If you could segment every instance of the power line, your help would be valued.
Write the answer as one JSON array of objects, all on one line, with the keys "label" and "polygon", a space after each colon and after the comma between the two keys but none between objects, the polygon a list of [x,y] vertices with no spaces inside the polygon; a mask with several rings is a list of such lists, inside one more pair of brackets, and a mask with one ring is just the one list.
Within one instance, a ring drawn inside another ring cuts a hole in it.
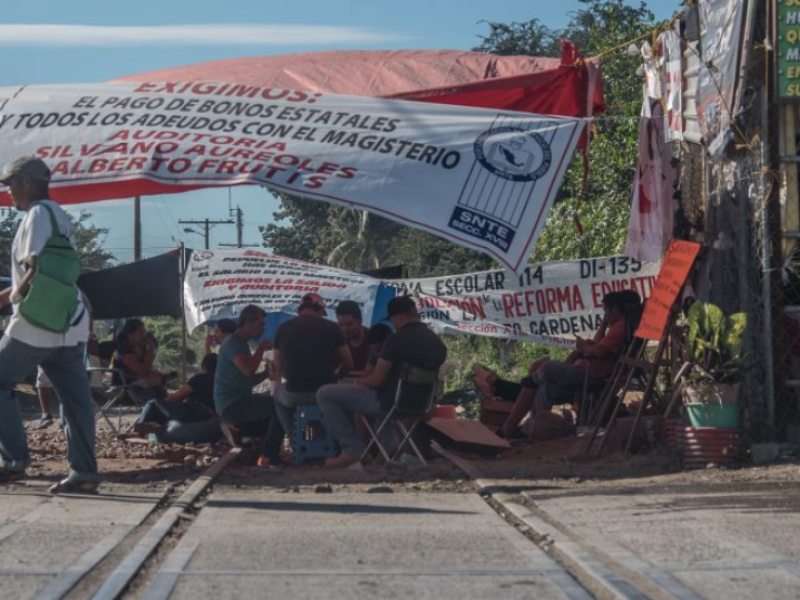
[{"label": "power line", "polygon": [[219,247],[235,247],[239,248],[246,247],[257,247],[257,244],[243,244],[244,214],[240,206],[237,205],[235,209],[229,207],[229,211],[232,216],[235,215],[236,219],[235,222],[237,230],[237,241],[235,244],[229,243],[220,243]]},{"label": "power line", "polygon": [[227,220],[215,220],[206,219],[202,220],[178,220],[179,224],[199,225],[203,227],[203,231],[202,233],[189,227],[184,228],[184,232],[189,233],[195,233],[204,236],[205,249],[208,250],[210,246],[210,231],[213,226],[220,224],[235,224],[235,221],[231,219]]}]

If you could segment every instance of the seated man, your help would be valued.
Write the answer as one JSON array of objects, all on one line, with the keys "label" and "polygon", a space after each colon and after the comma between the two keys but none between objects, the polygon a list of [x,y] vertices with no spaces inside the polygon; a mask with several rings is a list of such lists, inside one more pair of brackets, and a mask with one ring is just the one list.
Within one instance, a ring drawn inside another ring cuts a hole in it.
[{"label": "seated man", "polygon": [[606,294],[602,301],[604,312],[602,323],[592,340],[577,337],[575,350],[563,362],[546,360],[538,361],[531,366],[528,376],[519,384],[498,378],[479,366],[475,367],[475,383],[484,394],[491,397],[498,395],[503,398],[515,401],[514,406],[499,433],[506,437],[525,437],[518,431],[518,425],[528,412],[547,410],[558,404],[570,402],[575,391],[582,388],[587,372],[590,380],[601,380],[608,377],[613,371],[618,357],[632,337],[632,333],[638,323],[642,301],[636,292],[627,290]]},{"label": "seated man", "polygon": [[[337,381],[337,373],[349,373],[352,369],[352,358],[341,329],[338,325],[324,318],[326,311],[323,300],[318,294],[310,293],[302,297],[297,317],[283,323],[278,327],[275,337],[273,353],[273,371],[271,377],[278,415],[286,431],[291,431],[295,406],[302,404],[316,404],[316,391],[322,386]],[[286,379],[285,383],[281,382],[282,377]]]},{"label": "seated man", "polygon": [[363,318],[360,307],[355,301],[345,300],[338,304],[335,310],[337,321],[341,329],[350,351],[353,363],[352,372],[341,372],[344,377],[355,377],[361,375],[366,367],[370,352],[370,346],[367,337],[367,328],[363,326]]},{"label": "seated man", "polygon": [[440,338],[420,321],[414,300],[406,296],[392,298],[388,305],[389,317],[396,331],[385,341],[373,371],[355,384],[336,384],[323,386],[317,393],[317,399],[326,422],[331,428],[341,447],[341,455],[326,461],[326,466],[344,468],[358,462],[365,446],[353,425],[353,413],[360,413],[381,419],[393,405],[402,367],[406,364],[429,370],[438,369],[446,360],[447,350]]},{"label": "seated man", "polygon": [[178,421],[188,423],[208,420],[216,415],[214,404],[214,382],[218,359],[216,353],[206,354],[201,363],[202,372],[194,376],[190,379],[177,390],[162,400],[154,399],[147,402],[139,418],[132,428],[136,434],[142,436],[150,433],[163,434],[166,426],[171,421]]},{"label": "seated man", "polygon": [[382,323],[377,323],[368,330],[366,338],[369,345],[369,353],[366,365],[363,371],[364,378],[373,372],[379,358],[382,349],[387,339],[391,336],[393,332],[390,327]]},{"label": "seated man", "polygon": [[253,395],[253,387],[267,378],[268,371],[257,372],[269,343],[264,340],[252,354],[248,341],[263,336],[266,319],[266,312],[257,306],[248,304],[240,313],[237,327],[233,333],[227,336],[221,344],[214,384],[214,403],[223,425],[223,430],[231,442],[231,428],[239,429],[244,435],[265,437],[262,450],[265,466],[277,466],[281,464],[280,453],[284,432],[276,415],[272,397]]}]

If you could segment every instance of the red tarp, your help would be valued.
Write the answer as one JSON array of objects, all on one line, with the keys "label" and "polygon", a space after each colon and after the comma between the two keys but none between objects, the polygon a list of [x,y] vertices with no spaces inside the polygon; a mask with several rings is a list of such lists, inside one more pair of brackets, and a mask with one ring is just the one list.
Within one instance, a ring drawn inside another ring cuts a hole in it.
[{"label": "red tarp", "polygon": [[[404,99],[436,103],[491,108],[572,117],[586,117],[603,112],[605,108],[599,67],[596,63],[579,59],[573,45],[565,41],[560,59],[522,56],[500,56],[483,53],[446,50],[374,51],[322,52],[222,60],[153,71],[121,78],[116,82],[208,82],[233,83],[264,88],[296,89],[314,92]],[[191,191],[200,187],[167,185],[154,181],[138,179],[128,181],[118,180],[113,183],[115,198]],[[56,188],[52,189],[54,199],[63,202],[107,199],[108,195],[95,185],[71,186],[67,198]],[[0,205],[9,205],[6,191],[0,193]]]},{"label": "red tarp", "polygon": [[122,82],[187,81],[210,81],[348,95],[383,97],[492,108],[575,117],[585,117],[605,111],[599,68],[596,63],[579,61],[573,44],[565,41],[561,58],[517,56],[501,56],[484,53],[449,50],[365,51],[322,52],[262,57],[251,57],[208,62],[148,72],[117,79]]}]

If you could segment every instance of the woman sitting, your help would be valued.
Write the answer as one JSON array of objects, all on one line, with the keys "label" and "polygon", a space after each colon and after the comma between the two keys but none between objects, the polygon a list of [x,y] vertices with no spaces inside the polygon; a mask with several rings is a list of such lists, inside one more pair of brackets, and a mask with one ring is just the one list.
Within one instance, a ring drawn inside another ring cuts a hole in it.
[{"label": "woman sitting", "polygon": [[555,405],[570,402],[576,391],[582,389],[587,377],[591,381],[598,381],[609,377],[614,370],[618,358],[630,342],[641,317],[642,305],[640,295],[631,289],[607,293],[602,300],[604,313],[600,326],[592,339],[584,339],[576,336],[576,349],[563,361],[540,360],[531,365],[528,375],[519,384],[499,378],[479,365],[474,368],[474,379],[476,386],[486,398],[498,397],[515,403],[499,433],[502,437],[521,438],[528,437],[517,427],[527,414],[550,410]]},{"label": "woman sitting", "polygon": [[226,337],[234,332],[236,328],[236,323],[232,319],[224,318],[217,321],[214,326],[212,332],[207,335],[205,341],[205,354],[207,355],[212,353],[212,346],[220,346]]},{"label": "woman sitting", "polygon": [[194,376],[177,390],[162,400],[156,399],[148,401],[132,430],[138,435],[142,436],[152,433],[159,435],[164,433],[166,425],[171,421],[178,421],[182,423],[190,423],[208,420],[216,415],[213,396],[214,380],[217,363],[217,353],[206,354],[201,363],[202,372]]},{"label": "woman sitting", "polygon": [[165,380],[174,374],[167,376],[153,368],[158,344],[154,337],[148,334],[142,321],[136,318],[127,320],[117,338],[117,348],[112,359],[111,366],[121,373],[114,373],[113,382],[118,385],[129,384],[152,391],[157,398],[165,398],[167,393],[165,386]]}]

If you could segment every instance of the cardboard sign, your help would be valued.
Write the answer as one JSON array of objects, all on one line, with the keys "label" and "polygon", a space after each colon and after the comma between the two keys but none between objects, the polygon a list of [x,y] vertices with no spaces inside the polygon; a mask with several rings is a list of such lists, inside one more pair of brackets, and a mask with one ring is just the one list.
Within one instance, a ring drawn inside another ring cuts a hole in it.
[{"label": "cardboard sign", "polygon": [[656,341],[661,339],[667,326],[671,310],[689,274],[701,246],[699,243],[675,240],[671,242],[670,246],[663,260],[662,266],[655,283],[652,293],[645,304],[642,318],[640,325],[634,335],[639,338]]}]

